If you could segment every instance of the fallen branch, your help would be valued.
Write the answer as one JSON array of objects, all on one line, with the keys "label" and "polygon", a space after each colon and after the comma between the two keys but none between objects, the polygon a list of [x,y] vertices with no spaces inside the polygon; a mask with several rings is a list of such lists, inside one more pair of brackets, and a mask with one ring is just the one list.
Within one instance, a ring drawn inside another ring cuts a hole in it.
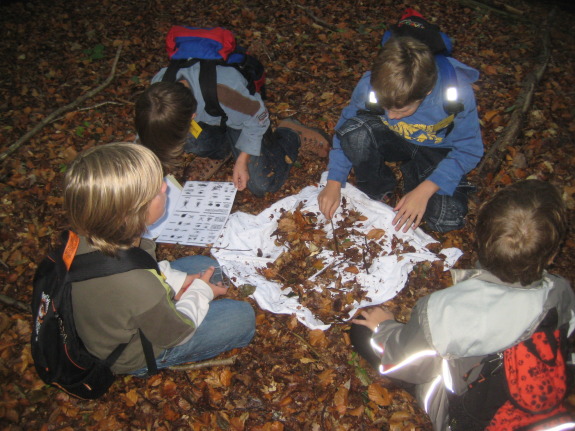
[{"label": "fallen branch", "polygon": [[117,50],[110,74],[102,84],[79,97],[74,101],[64,106],[57,109],[51,113],[33,128],[15,142],[5,151],[0,156],[0,162],[4,161],[7,157],[19,148],[22,144],[26,142],[45,126],[64,113],[73,109],[88,99],[100,92],[110,84],[115,75],[117,65],[122,48],[121,44]]},{"label": "fallen branch", "polygon": [[237,358],[237,356],[233,356],[229,358],[219,359],[215,359],[198,362],[181,365],[173,366],[169,367],[170,370],[175,370],[179,371],[186,370],[193,370],[210,367],[225,366],[233,365]]},{"label": "fallen branch", "polygon": [[472,7],[485,9],[492,12],[502,15],[506,17],[510,17],[522,21],[526,19],[522,16],[522,12],[515,8],[510,7],[507,5],[503,4],[503,7],[507,10],[500,9],[486,4],[480,1],[476,0],[458,0],[463,4]]},{"label": "fallen branch", "polygon": [[291,2],[290,2],[292,5],[297,7],[305,11],[308,16],[319,25],[326,28],[331,31],[335,32],[339,31],[337,27],[319,18],[312,13],[307,7]]},{"label": "fallen branch", "polygon": [[508,124],[502,134],[493,144],[489,149],[477,169],[478,178],[486,178],[486,173],[496,173],[503,161],[503,154],[508,146],[512,145],[516,140],[520,133],[525,115],[530,109],[534,93],[536,86],[541,79],[548,65],[550,54],[550,48],[549,23],[552,22],[556,10],[554,7],[549,14],[542,33],[542,51],[538,58],[537,64],[533,71],[526,76],[522,85],[522,90],[515,102],[515,108],[511,116]]},{"label": "fallen branch", "polygon": [[12,306],[21,310],[21,311],[30,312],[31,310],[30,306],[29,305],[17,300],[2,294],[0,294],[0,302]]}]

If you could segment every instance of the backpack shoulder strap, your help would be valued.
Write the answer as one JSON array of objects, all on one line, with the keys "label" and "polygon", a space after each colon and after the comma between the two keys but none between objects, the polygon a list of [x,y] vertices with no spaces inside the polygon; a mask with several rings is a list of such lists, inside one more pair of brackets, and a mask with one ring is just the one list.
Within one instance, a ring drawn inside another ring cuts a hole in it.
[{"label": "backpack shoulder strap", "polygon": [[201,90],[205,103],[205,111],[210,115],[214,117],[221,117],[220,125],[222,128],[226,126],[227,118],[228,118],[225,112],[220,105],[217,93],[217,62],[208,60],[200,60],[199,82]]},{"label": "backpack shoulder strap", "polygon": [[177,73],[180,69],[190,67],[199,61],[199,59],[172,59],[169,63],[167,68],[162,78],[162,82],[176,82],[177,78]]},{"label": "backpack shoulder strap", "polygon": [[98,251],[79,255],[75,257],[70,268],[70,280],[74,282],[86,280],[93,278],[103,277],[136,269],[154,269],[159,272],[157,262],[147,252],[137,247],[133,247],[127,250],[120,250],[117,257],[108,256]]}]

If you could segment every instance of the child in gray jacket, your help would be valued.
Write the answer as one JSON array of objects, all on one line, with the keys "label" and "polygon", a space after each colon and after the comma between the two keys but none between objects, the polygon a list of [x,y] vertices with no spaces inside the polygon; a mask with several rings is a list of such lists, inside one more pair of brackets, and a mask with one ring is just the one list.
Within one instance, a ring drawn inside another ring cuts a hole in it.
[{"label": "child in gray jacket", "polygon": [[503,351],[530,337],[539,326],[550,310],[556,309],[558,320],[557,327],[569,336],[575,330],[575,295],[568,281],[545,270],[557,254],[567,229],[566,209],[559,193],[551,184],[536,180],[526,180],[514,184],[500,191],[480,209],[476,227],[479,268],[470,270],[452,270],[454,285],[419,299],[408,322],[404,324],[395,321],[392,313],[383,307],[377,307],[361,312],[362,318],[352,319],[351,339],[355,349],[384,375],[411,385],[418,401],[429,415],[436,431],[449,429],[448,396],[463,394],[474,379],[466,374],[475,372],[473,366],[489,355]]}]

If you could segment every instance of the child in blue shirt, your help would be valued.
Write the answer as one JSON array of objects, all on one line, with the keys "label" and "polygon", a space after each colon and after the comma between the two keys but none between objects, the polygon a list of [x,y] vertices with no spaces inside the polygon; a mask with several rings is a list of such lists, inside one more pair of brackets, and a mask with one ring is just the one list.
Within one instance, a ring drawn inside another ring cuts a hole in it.
[{"label": "child in blue shirt", "polygon": [[445,232],[463,227],[467,208],[467,193],[470,187],[465,177],[479,162],[483,154],[483,146],[472,83],[478,79],[478,72],[452,58],[447,58],[453,67],[457,80],[458,100],[465,108],[451,120],[444,108],[444,86],[447,79],[427,45],[411,37],[392,37],[382,47],[371,71],[365,73],[354,90],[349,105],[343,110],[337,125],[329,160],[327,184],[318,197],[320,210],[330,220],[340,203],[341,191],[353,166],[357,187],[374,200],[384,200],[395,191],[397,180],[387,162],[402,162],[401,168],[405,193],[393,209],[397,212],[394,222],[397,230],[402,229],[405,233],[410,227],[417,228],[423,220],[432,231]]}]

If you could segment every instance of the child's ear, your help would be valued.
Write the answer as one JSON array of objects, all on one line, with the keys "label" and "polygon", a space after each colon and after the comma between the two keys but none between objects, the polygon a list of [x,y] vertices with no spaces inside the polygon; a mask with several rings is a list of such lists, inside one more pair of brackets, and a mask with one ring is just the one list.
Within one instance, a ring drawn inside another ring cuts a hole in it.
[{"label": "child's ear", "polygon": [[198,114],[194,113],[193,112],[192,119],[195,119],[197,115]]}]

